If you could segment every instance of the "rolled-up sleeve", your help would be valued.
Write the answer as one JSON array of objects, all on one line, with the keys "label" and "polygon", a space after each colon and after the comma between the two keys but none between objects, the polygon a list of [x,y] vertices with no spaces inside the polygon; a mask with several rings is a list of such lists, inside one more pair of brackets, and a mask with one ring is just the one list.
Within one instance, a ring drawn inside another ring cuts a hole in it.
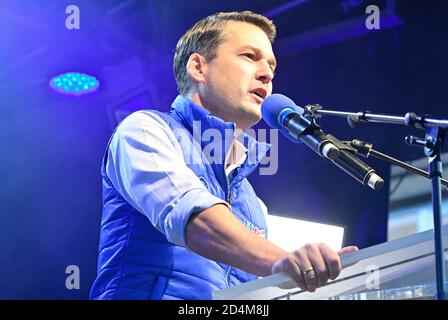
[{"label": "rolled-up sleeve", "polygon": [[211,194],[204,186],[196,174],[186,165],[180,145],[170,127],[158,116],[150,112],[140,111],[129,116],[120,124],[110,142],[106,167],[106,173],[117,191],[138,211],[147,216],[156,229],[163,233],[170,242],[180,246],[186,246],[185,235],[185,227],[191,215],[202,211],[216,204],[221,203],[227,205],[225,201]]}]

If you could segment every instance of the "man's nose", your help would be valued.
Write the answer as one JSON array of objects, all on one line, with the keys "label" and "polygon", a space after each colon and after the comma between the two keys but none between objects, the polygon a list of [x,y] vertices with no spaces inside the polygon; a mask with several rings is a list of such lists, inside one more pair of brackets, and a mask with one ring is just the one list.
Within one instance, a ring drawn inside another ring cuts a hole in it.
[{"label": "man's nose", "polygon": [[273,77],[274,77],[274,73],[269,64],[265,61],[260,61],[258,70],[256,75],[256,79],[263,82],[265,84],[267,84],[272,81]]}]

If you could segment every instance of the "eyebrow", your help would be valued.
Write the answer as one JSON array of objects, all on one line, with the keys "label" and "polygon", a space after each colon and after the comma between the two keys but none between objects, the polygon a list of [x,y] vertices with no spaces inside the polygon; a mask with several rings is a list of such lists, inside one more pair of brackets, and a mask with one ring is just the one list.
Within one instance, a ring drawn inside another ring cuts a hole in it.
[{"label": "eyebrow", "polygon": [[[241,47],[240,50],[246,49],[250,49],[254,51],[257,55],[261,55],[261,53],[262,53],[260,49],[251,45],[245,45]],[[276,61],[275,57],[274,57],[267,60],[269,64],[272,68],[273,72],[275,70],[277,65],[277,61]]]}]

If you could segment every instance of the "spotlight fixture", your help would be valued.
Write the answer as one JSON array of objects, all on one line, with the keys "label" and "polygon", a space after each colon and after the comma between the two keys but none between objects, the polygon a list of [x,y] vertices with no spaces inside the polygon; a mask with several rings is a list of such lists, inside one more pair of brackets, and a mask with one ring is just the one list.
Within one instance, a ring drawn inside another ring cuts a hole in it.
[{"label": "spotlight fixture", "polygon": [[73,72],[69,72],[54,77],[50,79],[49,84],[52,89],[61,94],[78,96],[94,92],[99,88],[99,81],[93,76],[88,75],[83,73]]}]

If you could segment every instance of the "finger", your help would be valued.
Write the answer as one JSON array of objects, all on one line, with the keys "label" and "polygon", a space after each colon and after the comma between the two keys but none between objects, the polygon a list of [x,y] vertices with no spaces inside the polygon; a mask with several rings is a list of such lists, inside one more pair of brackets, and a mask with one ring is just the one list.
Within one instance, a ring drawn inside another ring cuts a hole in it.
[{"label": "finger", "polygon": [[317,286],[320,287],[326,283],[327,283],[329,276],[329,275],[326,264],[322,256],[320,249],[320,245],[314,244],[310,244],[305,246],[307,250],[308,254],[308,257],[313,267],[316,274],[317,282]]},{"label": "finger", "polygon": [[341,249],[337,252],[340,256],[357,251],[359,250],[359,248],[355,246],[348,246],[346,247],[345,247]]},{"label": "finger", "polygon": [[337,278],[341,271],[341,260],[339,255],[334,251],[324,244],[323,243],[320,247],[321,253],[327,267],[328,273],[331,280],[333,280]]},{"label": "finger", "polygon": [[272,271],[273,273],[282,272],[286,274],[292,278],[299,288],[306,290],[306,285],[303,278],[302,273],[299,267],[296,256],[291,253],[284,257],[278,262],[273,266]]},{"label": "finger", "polygon": [[306,285],[306,290],[313,292],[316,290],[317,286],[317,279],[316,274],[314,270],[314,268],[308,257],[308,256],[307,252],[305,248],[300,248],[294,252],[298,259],[298,264],[302,274],[304,281]]}]

